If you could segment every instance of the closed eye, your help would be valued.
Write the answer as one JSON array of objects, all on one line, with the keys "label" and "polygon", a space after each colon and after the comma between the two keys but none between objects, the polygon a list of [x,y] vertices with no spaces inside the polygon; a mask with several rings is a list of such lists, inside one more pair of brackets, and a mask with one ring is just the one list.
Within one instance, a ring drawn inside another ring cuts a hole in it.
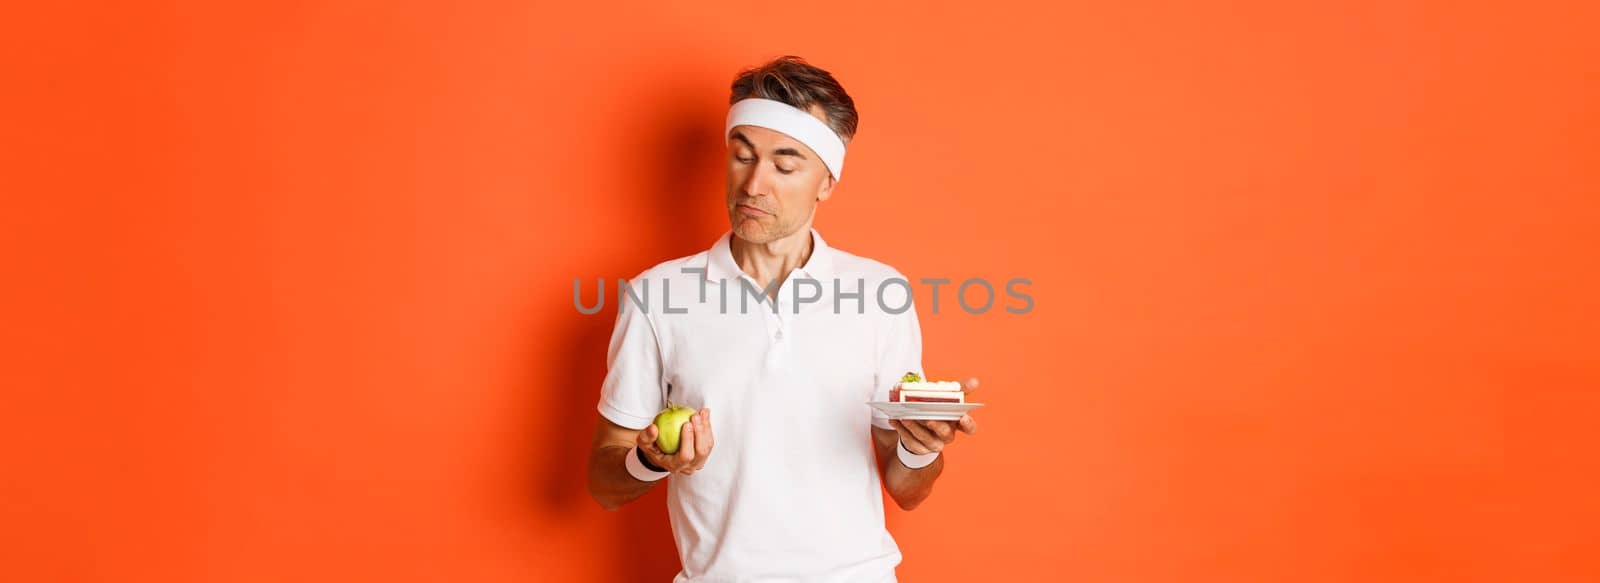
[{"label": "closed eye", "polygon": [[[734,158],[739,164],[750,164],[756,162],[756,158],[736,155]],[[794,173],[795,169],[787,169],[777,165],[776,169],[782,174],[788,175]]]}]

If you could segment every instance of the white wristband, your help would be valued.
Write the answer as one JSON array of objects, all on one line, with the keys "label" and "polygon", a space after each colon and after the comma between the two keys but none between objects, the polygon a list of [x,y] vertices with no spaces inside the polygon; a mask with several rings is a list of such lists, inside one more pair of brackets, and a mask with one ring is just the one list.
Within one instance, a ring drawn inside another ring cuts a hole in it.
[{"label": "white wristband", "polygon": [[670,475],[670,472],[658,472],[645,467],[639,459],[636,445],[627,452],[625,459],[625,466],[630,475],[637,479],[647,482],[657,481]]},{"label": "white wristband", "polygon": [[937,451],[924,454],[914,454],[905,447],[903,441],[898,443],[897,451],[897,455],[902,464],[911,469],[918,469],[931,465],[939,455]]}]

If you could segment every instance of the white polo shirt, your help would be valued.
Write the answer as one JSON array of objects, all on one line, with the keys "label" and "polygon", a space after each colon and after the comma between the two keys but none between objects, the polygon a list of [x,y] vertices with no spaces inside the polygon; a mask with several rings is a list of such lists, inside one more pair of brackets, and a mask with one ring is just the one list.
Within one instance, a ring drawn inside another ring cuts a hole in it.
[{"label": "white polo shirt", "polygon": [[640,305],[624,294],[608,352],[608,370],[598,408],[603,417],[625,427],[643,429],[668,402],[711,411],[716,444],[703,470],[667,478],[669,515],[682,567],[674,582],[892,582],[902,554],[885,526],[880,480],[875,461],[870,426],[889,428],[886,420],[864,403],[887,400],[889,390],[905,372],[922,372],[920,330],[908,283],[882,285],[886,280],[906,278],[887,265],[830,248],[813,229],[813,254],[779,286],[776,315],[759,282],[740,271],[731,254],[729,231],[706,252],[661,263],[630,281]]}]

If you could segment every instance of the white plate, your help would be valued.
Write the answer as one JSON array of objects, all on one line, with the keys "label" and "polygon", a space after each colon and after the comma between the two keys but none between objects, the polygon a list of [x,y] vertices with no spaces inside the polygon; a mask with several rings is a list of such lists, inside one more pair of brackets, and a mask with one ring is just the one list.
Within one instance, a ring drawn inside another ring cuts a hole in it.
[{"label": "white plate", "polygon": [[945,420],[953,421],[959,420],[966,412],[984,405],[980,403],[899,402],[867,402],[869,406],[883,413],[890,419]]}]

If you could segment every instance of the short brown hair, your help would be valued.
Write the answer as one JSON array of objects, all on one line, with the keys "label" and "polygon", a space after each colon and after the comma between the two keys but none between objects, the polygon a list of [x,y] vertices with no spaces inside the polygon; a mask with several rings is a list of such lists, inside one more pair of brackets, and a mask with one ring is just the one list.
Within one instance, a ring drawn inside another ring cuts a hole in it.
[{"label": "short brown hair", "polygon": [[731,104],[747,98],[761,98],[779,101],[806,111],[816,104],[823,110],[827,125],[846,142],[856,134],[859,117],[853,101],[838,81],[827,71],[809,64],[800,57],[790,55],[780,57],[760,66],[743,70],[732,83]]}]

